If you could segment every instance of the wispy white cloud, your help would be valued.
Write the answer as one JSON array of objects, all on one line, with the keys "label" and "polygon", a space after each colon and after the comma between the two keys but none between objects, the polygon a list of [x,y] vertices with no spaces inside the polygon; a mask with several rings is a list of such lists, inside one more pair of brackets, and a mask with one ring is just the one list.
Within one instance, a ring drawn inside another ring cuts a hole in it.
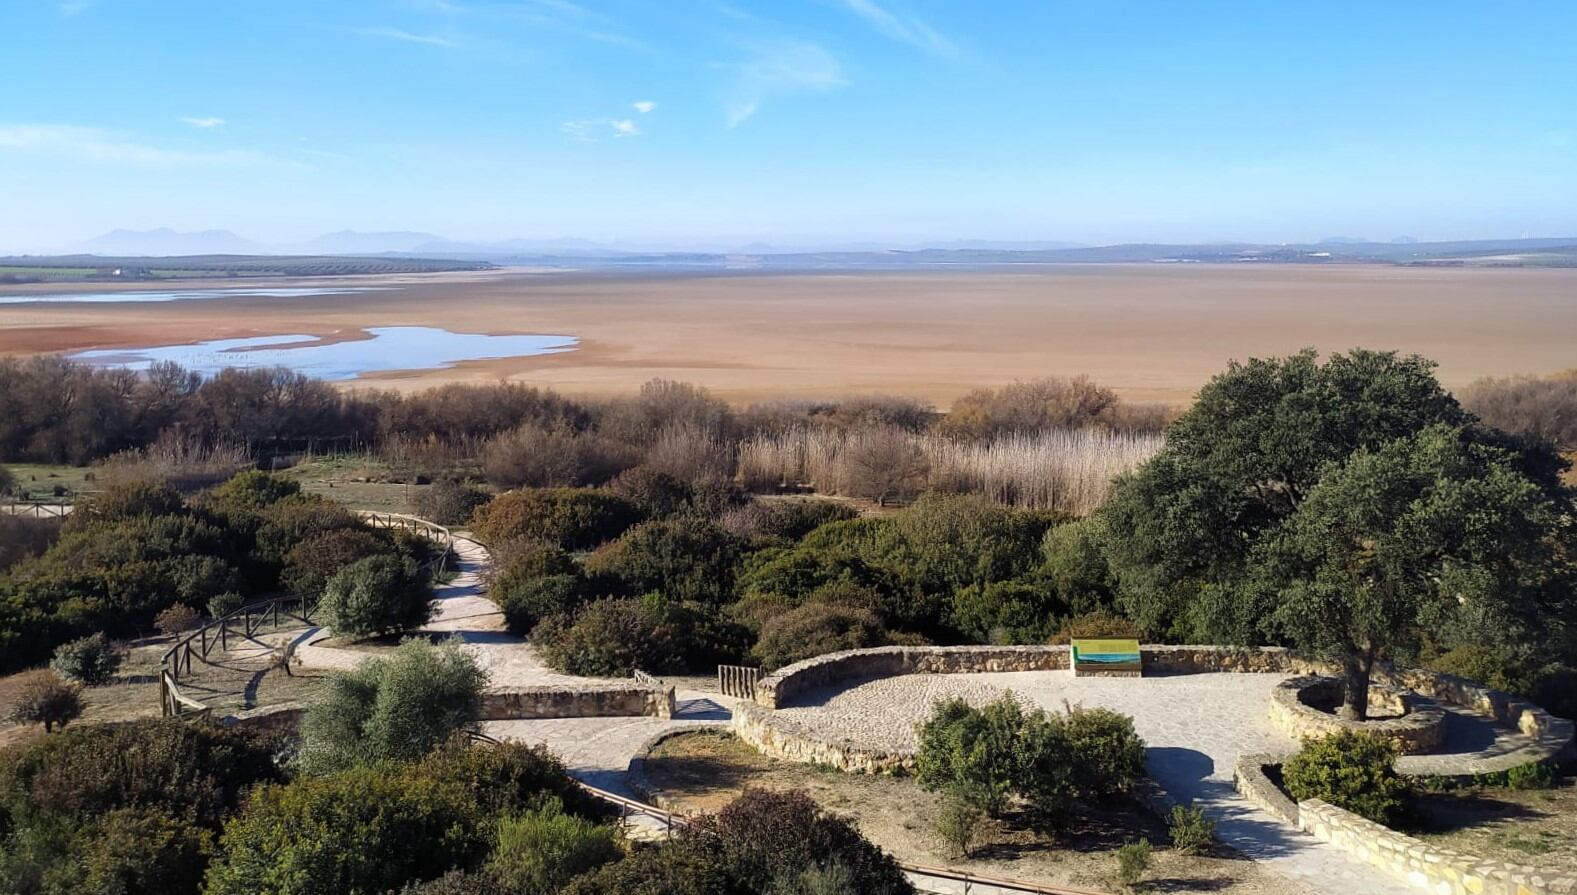
[{"label": "wispy white cloud", "polygon": [[73,16],[87,8],[91,5],[90,0],[62,0],[57,6],[58,10],[62,15]]},{"label": "wispy white cloud", "polygon": [[880,5],[874,0],[843,0],[845,6],[851,11],[887,37],[904,42],[928,52],[943,56],[954,56],[958,52],[956,46],[924,21],[916,16],[895,12]]},{"label": "wispy white cloud", "polygon": [[202,129],[210,129],[223,126],[226,122],[225,119],[218,117],[185,117],[181,120],[194,127]]},{"label": "wispy white cloud", "polygon": [[621,138],[639,136],[643,133],[632,119],[592,118],[568,121],[561,124],[561,131],[577,141],[591,143],[598,142],[605,137]]},{"label": "wispy white cloud", "polygon": [[36,154],[88,163],[148,168],[175,168],[195,166],[220,166],[237,167],[291,164],[263,153],[250,150],[193,151],[161,147],[141,142],[122,134],[98,128],[72,125],[15,123],[0,125],[0,151]]},{"label": "wispy white cloud", "polygon": [[632,103],[631,107],[641,114],[648,114],[655,110],[657,103],[650,100],[641,100]]},{"label": "wispy white cloud", "polygon": [[568,0],[510,0],[506,2],[457,2],[453,0],[413,0],[414,6],[424,11],[458,17],[468,17],[503,22],[521,23],[558,30],[589,41],[644,51],[651,51],[649,44],[620,32],[618,22],[603,14]]},{"label": "wispy white cloud", "polygon": [[447,48],[454,48],[459,44],[452,38],[437,34],[425,34],[412,32],[388,26],[373,27],[353,29],[353,33],[366,36],[411,43]]},{"label": "wispy white cloud", "polygon": [[785,40],[748,45],[750,58],[732,67],[734,74],[725,108],[729,127],[736,127],[756,114],[768,98],[794,93],[831,91],[846,84],[841,66],[834,56],[816,44]]}]

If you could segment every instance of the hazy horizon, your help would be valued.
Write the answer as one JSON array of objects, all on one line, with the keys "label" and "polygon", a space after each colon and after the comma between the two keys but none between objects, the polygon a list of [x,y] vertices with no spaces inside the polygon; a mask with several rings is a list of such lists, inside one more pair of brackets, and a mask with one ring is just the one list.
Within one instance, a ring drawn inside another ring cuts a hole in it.
[{"label": "hazy horizon", "polygon": [[603,244],[663,247],[944,243],[970,240],[1056,243],[1313,243],[1334,236],[1430,241],[1577,235],[1577,103],[1566,85],[1577,84],[1577,12],[1561,2],[1519,4],[1516,16],[1488,6],[1330,3],[1319,12],[1246,3],[1004,3],[989,17],[937,0],[812,0],[797,4],[646,4],[617,0],[365,0],[329,5],[292,0],[257,7],[69,0],[9,8],[1,76],[15,87],[0,105],[0,252],[63,252],[113,229],[229,230],[266,246],[294,245],[331,231],[422,231],[458,241],[581,238]]}]

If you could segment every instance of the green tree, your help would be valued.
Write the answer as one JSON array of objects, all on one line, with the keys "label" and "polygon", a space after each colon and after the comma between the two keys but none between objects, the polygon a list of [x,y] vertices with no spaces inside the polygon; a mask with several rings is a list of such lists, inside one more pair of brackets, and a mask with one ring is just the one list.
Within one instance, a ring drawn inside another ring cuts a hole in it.
[{"label": "green tree", "polygon": [[683,518],[642,523],[593,554],[586,563],[586,573],[594,579],[609,580],[623,592],[629,594],[658,593],[670,600],[719,604],[733,597],[734,581],[740,555],[740,546],[735,538],[707,519]]},{"label": "green tree", "polygon": [[329,579],[323,593],[320,605],[328,625],[338,634],[359,637],[373,636],[414,629],[426,623],[435,610],[430,584],[411,561],[396,556],[380,554],[363,558],[344,567]]},{"label": "green tree", "polygon": [[316,773],[331,772],[359,764],[390,760],[411,760],[423,756],[457,731],[472,728],[479,713],[481,695],[487,676],[471,656],[452,641],[436,646],[422,640],[410,639],[403,642],[391,657],[367,660],[353,670],[331,675],[322,695],[310,705],[302,724],[304,766]]},{"label": "green tree", "polygon": [[1426,631],[1469,630],[1494,638],[1497,632],[1528,632],[1538,623],[1539,594],[1561,557],[1553,536],[1562,514],[1545,492],[1518,469],[1514,453],[1476,440],[1471,430],[1441,425],[1375,448],[1361,448],[1340,465],[1333,465],[1307,493],[1298,511],[1256,549],[1256,585],[1279,598],[1270,624],[1299,646],[1337,657],[1342,664],[1345,681],[1343,716],[1365,719],[1370,674],[1378,657],[1416,651]]},{"label": "green tree", "polygon": [[371,895],[396,890],[412,882],[437,878],[450,870],[473,865],[485,855],[489,844],[483,818],[469,792],[392,766],[354,768],[328,777],[303,776],[284,786],[265,786],[254,792],[243,810],[226,825],[220,844],[221,857],[208,868],[205,895]]}]

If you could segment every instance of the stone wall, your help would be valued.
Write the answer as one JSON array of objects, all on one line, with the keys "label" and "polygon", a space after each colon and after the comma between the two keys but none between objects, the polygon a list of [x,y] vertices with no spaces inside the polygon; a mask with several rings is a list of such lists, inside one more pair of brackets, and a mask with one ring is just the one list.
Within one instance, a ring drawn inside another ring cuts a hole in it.
[{"label": "stone wall", "polygon": [[[771,709],[786,705],[798,694],[842,681],[925,673],[968,673],[1061,670],[1069,668],[1070,648],[1064,645],[1047,646],[1011,646],[883,647],[830,653],[789,665],[763,678],[756,686],[755,697],[758,704]],[[1330,669],[1329,664],[1283,648],[1254,648],[1154,645],[1141,648],[1145,674],[1168,674],[1220,672],[1311,673]]]},{"label": "stone wall", "polygon": [[1552,895],[1577,892],[1577,878],[1542,871],[1535,867],[1491,861],[1432,846],[1317,799],[1309,799],[1298,805],[1298,827],[1394,878],[1437,895]]},{"label": "stone wall", "polygon": [[640,801],[670,811],[675,811],[675,804],[651,780],[647,772],[647,764],[651,757],[650,753],[666,739],[706,731],[726,733],[729,729],[727,725],[720,723],[703,724],[688,724],[663,730],[644,741],[630,761],[626,772],[625,783]]},{"label": "stone wall", "polygon": [[1278,766],[1284,762],[1285,757],[1266,754],[1250,754],[1239,757],[1234,768],[1234,782],[1237,790],[1250,802],[1288,825],[1296,827],[1299,821],[1299,806],[1266,775],[1266,767]]},{"label": "stone wall", "polygon": [[521,688],[504,691],[487,691],[482,698],[481,720],[532,719],[619,716],[650,716],[669,719],[673,716],[675,699],[674,688],[636,683],[599,683],[590,682],[559,686],[545,686]]},{"label": "stone wall", "polygon": [[1425,753],[1439,745],[1443,738],[1445,713],[1438,705],[1422,703],[1417,697],[1385,684],[1373,684],[1370,689],[1370,705],[1372,709],[1397,716],[1359,721],[1344,719],[1317,706],[1340,703],[1343,689],[1342,681],[1337,678],[1310,675],[1287,679],[1271,691],[1270,716],[1276,726],[1295,740],[1320,736],[1343,730],[1370,732],[1393,739],[1403,754]]},{"label": "stone wall", "polygon": [[767,709],[742,703],[733,711],[731,727],[740,739],[766,755],[785,760],[834,768],[847,772],[901,774],[914,771],[915,759],[913,754],[901,755],[870,748],[847,738],[828,738],[800,724],[783,719]]},{"label": "stone wall", "polygon": [[301,703],[289,702],[261,708],[246,710],[224,717],[221,722],[226,726],[243,728],[247,730],[289,735],[295,735],[298,731],[307,707]]}]

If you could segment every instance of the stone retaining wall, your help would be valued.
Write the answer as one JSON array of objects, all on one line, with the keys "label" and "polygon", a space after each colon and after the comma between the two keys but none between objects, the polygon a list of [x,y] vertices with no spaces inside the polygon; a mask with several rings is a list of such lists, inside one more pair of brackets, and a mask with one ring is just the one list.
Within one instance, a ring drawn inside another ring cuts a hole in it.
[{"label": "stone retaining wall", "polygon": [[902,774],[915,770],[914,754],[895,754],[867,747],[847,738],[828,738],[803,725],[777,717],[772,711],[742,702],[733,712],[731,726],[739,738],[766,755],[786,760],[834,768],[848,772]]},{"label": "stone retaining wall", "polygon": [[534,719],[621,716],[649,716],[671,719],[675,708],[675,692],[673,687],[634,683],[579,683],[565,686],[544,686],[485,692],[482,697],[481,720]]},{"label": "stone retaining wall", "polygon": [[293,735],[297,733],[306,710],[305,704],[290,702],[261,708],[246,710],[224,717],[221,722],[225,726],[243,728],[249,730],[270,733]]},{"label": "stone retaining wall", "polygon": [[1487,860],[1435,847],[1314,798],[1299,803],[1298,827],[1398,880],[1437,895],[1553,895],[1577,892],[1577,878],[1542,871],[1538,868]]},{"label": "stone retaining wall", "polygon": [[707,731],[728,732],[728,726],[721,723],[707,724],[688,724],[663,730],[644,741],[630,761],[626,772],[625,783],[640,801],[670,811],[675,811],[674,803],[651,781],[647,771],[647,763],[653,750],[664,741],[673,737]]},{"label": "stone retaining wall", "polygon": [[1234,781],[1237,791],[1253,804],[1284,823],[1297,828],[1300,813],[1298,805],[1268,777],[1265,767],[1282,765],[1287,757],[1264,754],[1250,754],[1239,757],[1234,768]]},{"label": "stone retaining wall", "polygon": [[1438,746],[1443,739],[1445,712],[1438,705],[1422,703],[1417,697],[1386,684],[1371,685],[1369,701],[1371,707],[1396,716],[1358,721],[1341,718],[1316,704],[1340,704],[1344,685],[1339,678],[1308,675],[1285,680],[1271,691],[1270,716],[1276,726],[1295,740],[1325,735],[1343,730],[1368,732],[1391,738],[1404,754],[1428,752]]}]

